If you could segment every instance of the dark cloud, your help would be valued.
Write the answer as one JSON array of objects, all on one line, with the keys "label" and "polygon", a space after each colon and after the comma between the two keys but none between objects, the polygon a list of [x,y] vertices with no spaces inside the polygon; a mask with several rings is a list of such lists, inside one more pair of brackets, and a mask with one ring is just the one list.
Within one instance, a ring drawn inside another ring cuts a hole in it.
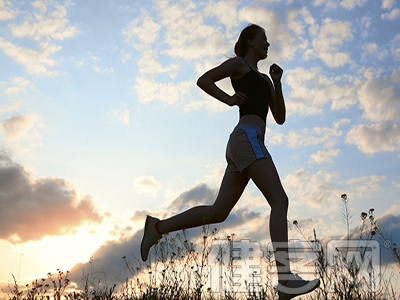
[{"label": "dark cloud", "polygon": [[75,232],[78,228],[86,222],[100,223],[104,216],[96,210],[95,204],[91,198],[87,196],[78,196],[75,187],[65,179],[59,178],[35,178],[28,173],[24,167],[14,162],[9,154],[4,150],[0,148],[0,239],[4,239],[12,242],[24,242],[30,240],[39,240],[45,236],[60,235]]},{"label": "dark cloud", "polygon": [[168,206],[168,210],[175,211],[181,211],[189,208],[196,205],[207,205],[212,204],[215,200],[217,195],[217,191],[210,188],[207,184],[202,183],[189,190],[184,192],[180,195]]},{"label": "dark cloud", "polygon": [[109,242],[98,249],[92,256],[92,260],[89,262],[76,264],[70,271],[70,279],[78,284],[79,288],[83,288],[84,284],[84,277],[88,275],[91,280],[95,279],[95,280],[111,286],[115,284],[119,285],[125,282],[126,278],[130,278],[130,274],[122,258],[124,256],[130,261],[130,265],[135,265],[139,266],[140,258],[139,247],[143,232],[141,229],[135,233],[132,237],[126,240]]}]

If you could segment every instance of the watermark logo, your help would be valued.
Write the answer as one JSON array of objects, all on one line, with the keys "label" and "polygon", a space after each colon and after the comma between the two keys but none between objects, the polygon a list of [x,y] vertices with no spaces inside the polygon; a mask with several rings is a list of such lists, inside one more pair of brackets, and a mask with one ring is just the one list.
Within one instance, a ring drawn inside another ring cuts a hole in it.
[{"label": "watermark logo", "polygon": [[327,244],[326,257],[329,269],[328,269],[331,280],[330,280],[328,285],[329,291],[333,292],[336,288],[340,288],[340,283],[339,279],[344,276],[348,279],[352,280],[356,280],[362,284],[365,284],[372,291],[378,291],[380,287],[380,245],[378,241],[372,240],[330,240]]},{"label": "watermark logo", "polygon": [[244,238],[244,240],[236,241],[216,240],[214,243],[213,250],[210,254],[208,262],[213,263],[210,267],[209,285],[212,292],[220,292],[229,291],[237,293],[245,292],[254,288],[262,286],[262,266],[264,255],[260,242],[253,242]]},{"label": "watermark logo", "polygon": [[291,278],[292,282],[288,288],[295,293],[297,288],[302,289],[307,288],[305,280],[313,280],[323,271],[326,281],[324,287],[327,292],[333,292],[338,289],[342,289],[343,279],[347,282],[356,282],[367,287],[371,291],[378,291],[380,287],[380,245],[378,241],[372,240],[330,240],[324,248],[318,241],[309,241],[291,240],[287,243],[269,243],[264,252],[260,243],[245,239],[240,241],[222,240],[216,240],[209,256],[210,275],[208,284],[212,292],[222,292],[231,291],[237,293],[250,291],[262,287],[265,280],[273,280],[277,285],[277,271],[286,271],[288,266],[292,272],[300,277]]},{"label": "watermark logo", "polygon": [[[274,257],[274,259],[279,261],[279,264],[282,271],[286,271],[288,266],[291,271],[297,274],[301,274],[302,276],[311,275],[315,274],[315,267],[318,262],[318,253],[321,253],[322,249],[322,245],[318,241],[312,242],[296,240],[289,240],[289,243],[276,243],[272,244],[271,241],[267,246],[267,253]],[[274,268],[270,268],[269,273],[273,274],[277,272],[277,267],[272,267]]]}]

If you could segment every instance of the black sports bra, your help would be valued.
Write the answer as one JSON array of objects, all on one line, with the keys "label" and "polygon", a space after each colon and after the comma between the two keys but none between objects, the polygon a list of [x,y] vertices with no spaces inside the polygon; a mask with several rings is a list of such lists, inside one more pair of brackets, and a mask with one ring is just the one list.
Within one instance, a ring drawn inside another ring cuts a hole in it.
[{"label": "black sports bra", "polygon": [[250,70],[244,75],[240,78],[235,80],[231,80],[231,84],[236,92],[240,91],[245,94],[248,98],[239,108],[239,113],[240,117],[247,115],[253,114],[258,115],[265,123],[268,111],[268,103],[271,96],[271,89],[269,84],[266,78],[263,78],[261,74],[260,74],[249,66]]}]

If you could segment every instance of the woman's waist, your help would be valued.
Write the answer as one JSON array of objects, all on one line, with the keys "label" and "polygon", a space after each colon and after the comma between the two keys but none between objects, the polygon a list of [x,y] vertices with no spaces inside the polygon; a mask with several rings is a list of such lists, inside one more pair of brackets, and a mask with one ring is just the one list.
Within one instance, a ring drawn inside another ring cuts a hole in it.
[{"label": "woman's waist", "polygon": [[263,137],[265,134],[266,123],[257,115],[246,115],[241,117],[236,128],[247,127],[254,127]]}]

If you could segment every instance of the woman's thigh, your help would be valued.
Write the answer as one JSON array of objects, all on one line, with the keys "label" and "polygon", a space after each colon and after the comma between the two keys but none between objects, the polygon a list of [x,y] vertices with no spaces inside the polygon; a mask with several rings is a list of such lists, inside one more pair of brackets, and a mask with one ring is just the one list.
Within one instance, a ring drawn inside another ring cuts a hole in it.
[{"label": "woman's thigh", "polygon": [[246,168],[246,172],[263,194],[267,200],[271,207],[275,206],[279,206],[288,207],[288,201],[286,193],[283,187],[278,173],[274,163],[271,158],[265,158],[254,161],[250,166]]}]

